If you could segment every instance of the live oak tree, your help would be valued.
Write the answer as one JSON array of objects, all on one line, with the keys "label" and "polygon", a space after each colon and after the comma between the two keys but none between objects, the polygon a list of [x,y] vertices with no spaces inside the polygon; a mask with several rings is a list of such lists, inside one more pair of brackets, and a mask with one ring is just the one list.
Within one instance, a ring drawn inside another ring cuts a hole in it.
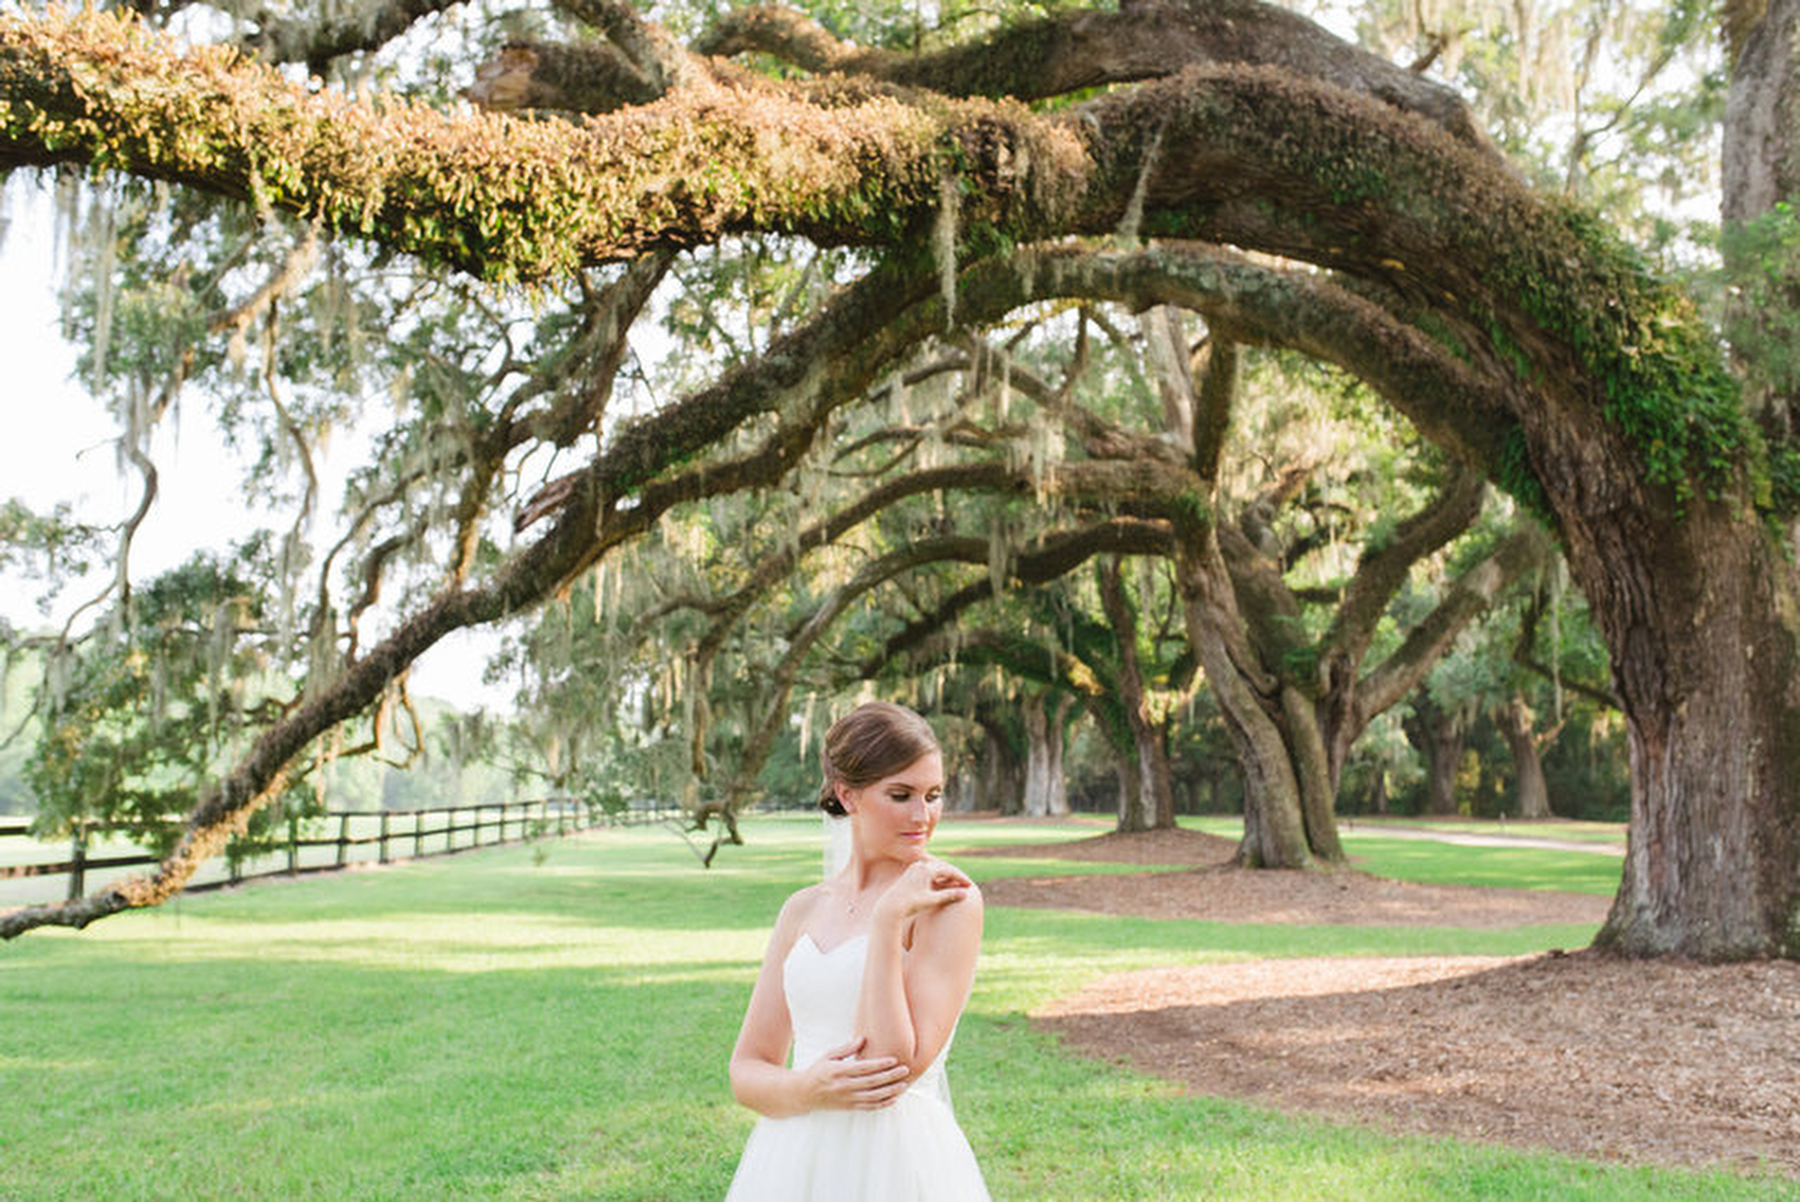
[{"label": "live oak tree", "polygon": [[[1234,342],[1287,346],[1356,374],[1455,459],[1496,482],[1552,525],[1607,642],[1632,748],[1633,832],[1620,892],[1599,941],[1629,953],[1725,957],[1800,953],[1800,704],[1795,641],[1800,585],[1785,539],[1797,492],[1779,339],[1757,340],[1755,319],[1734,341],[1740,379],[1690,302],[1584,207],[1525,185],[1450,91],[1260,3],[1139,2],[980,28],[917,52],[857,49],[787,10],[740,9],[716,21],[691,52],[623,7],[587,1],[575,13],[605,36],[577,47],[578,67],[537,53],[524,76],[585,120],[526,120],[312,90],[226,49],[187,51],[110,15],[23,15],[0,24],[0,166],[83,164],[298,215],[312,227],[496,281],[553,281],[609,261],[650,282],[674,251],[761,231],[860,250],[869,266],[808,318],[724,377],[603,436],[589,463],[537,506],[543,524],[511,554],[483,559],[473,541],[441,588],[282,715],[194,807],[186,835],[155,878],[0,920],[7,935],[51,921],[73,925],[166,896],[268,796],[312,741],[371,704],[404,666],[448,631],[531,606],[682,503],[716,492],[772,486],[816,443],[836,413],[945,329],[982,327],[1023,306],[1058,298],[1186,308]],[[1733,96],[1726,122],[1727,215],[1755,233],[1780,234],[1790,196],[1795,0],[1728,10]],[[244,43],[309,63],[368,46],[421,11],[402,5],[348,24],[271,22]],[[511,420],[464,444],[472,462],[504,465],[530,434]],[[1762,255],[1769,315],[1788,306],[1786,239],[1765,236]],[[708,56],[749,53],[785,64],[778,80]],[[596,325],[591,343],[601,361],[618,336]],[[472,515],[493,493],[463,491]]]}]

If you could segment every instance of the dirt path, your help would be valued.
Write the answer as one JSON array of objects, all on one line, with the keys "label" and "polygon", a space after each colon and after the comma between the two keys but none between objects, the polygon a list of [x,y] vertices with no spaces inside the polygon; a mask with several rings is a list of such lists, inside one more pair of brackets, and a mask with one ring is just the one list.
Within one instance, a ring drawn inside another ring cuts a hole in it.
[{"label": "dirt path", "polygon": [[[1128,1061],[1204,1093],[1403,1130],[1445,1134],[1635,1163],[1726,1166],[1800,1177],[1800,963],[1701,965],[1677,962],[1627,962],[1585,952],[1524,957],[1435,957],[1269,960],[1116,974],[1043,1008],[1033,1020],[1087,1054]],[[1356,874],[1251,873],[1226,867],[1231,842],[1179,830],[1142,836],[1108,836],[992,853],[1202,867],[1122,876],[1014,878],[982,885],[990,905],[1052,906],[1227,921],[1495,926],[1557,921],[1601,921],[1607,901],[1582,895],[1400,884]],[[980,879],[978,854],[956,857]]]},{"label": "dirt path", "polygon": [[1424,840],[1474,846],[1505,847],[1524,847],[1582,852],[1622,858],[1626,852],[1623,843],[1610,841],[1563,839],[1541,836],[1464,832],[1431,827],[1411,827],[1384,824],[1345,829],[1347,833]]}]

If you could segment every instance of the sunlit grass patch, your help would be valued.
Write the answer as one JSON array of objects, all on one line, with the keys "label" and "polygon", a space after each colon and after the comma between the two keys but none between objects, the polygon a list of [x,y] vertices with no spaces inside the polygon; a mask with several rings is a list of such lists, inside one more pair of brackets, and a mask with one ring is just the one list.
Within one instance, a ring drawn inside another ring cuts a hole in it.
[{"label": "sunlit grass patch", "polygon": [[[819,876],[821,829],[815,816],[749,820],[745,847],[724,849],[708,871],[672,830],[597,831],[531,848],[518,847],[182,899],[159,911],[116,916],[80,934],[45,930],[0,948],[0,1096],[17,1100],[0,1125],[0,1198],[284,1197],[709,1199],[722,1195],[752,1118],[730,1102],[723,1069],[773,916],[787,892]],[[1029,1023],[1028,1011],[1107,972],[1265,956],[1519,953],[1584,941],[1573,928],[1522,928],[1508,931],[1206,923],[990,906],[979,978],[950,1063],[958,1110],[998,1199],[1637,1197],[1779,1197],[1787,1183],[1619,1169],[1444,1140],[1403,1139],[1199,1097],[1139,1072],[1070,1055]],[[982,871],[1115,871],[1121,866],[974,856]],[[973,845],[999,845],[1010,824],[969,822]],[[1053,825],[1025,833],[1039,843],[1082,833]]]}]

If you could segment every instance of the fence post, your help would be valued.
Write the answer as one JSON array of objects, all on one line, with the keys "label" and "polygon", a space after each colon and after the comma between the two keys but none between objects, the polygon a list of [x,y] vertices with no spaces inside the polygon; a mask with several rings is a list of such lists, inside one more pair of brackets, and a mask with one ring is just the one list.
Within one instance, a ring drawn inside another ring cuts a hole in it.
[{"label": "fence post", "polygon": [[413,858],[423,858],[423,810],[415,809],[413,813],[414,819],[414,837]]},{"label": "fence post", "polygon": [[70,875],[68,899],[72,901],[84,896],[86,848],[86,824],[79,820],[73,824],[73,839],[71,853],[72,865]]},{"label": "fence post", "polygon": [[289,875],[297,875],[298,816],[289,815],[288,824],[287,863],[287,871]]},{"label": "fence post", "polygon": [[337,867],[343,867],[346,862],[350,819],[350,813],[346,811],[340,816],[340,820],[336,851],[336,863]]},{"label": "fence post", "polygon": [[389,845],[389,812],[384,809],[380,815],[379,838],[379,863],[386,864],[390,862]]}]

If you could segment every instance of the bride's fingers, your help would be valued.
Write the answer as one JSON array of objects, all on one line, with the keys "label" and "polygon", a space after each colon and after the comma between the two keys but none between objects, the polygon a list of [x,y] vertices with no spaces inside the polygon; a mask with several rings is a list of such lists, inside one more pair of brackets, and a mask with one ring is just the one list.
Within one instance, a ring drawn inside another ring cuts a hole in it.
[{"label": "bride's fingers", "polygon": [[859,1108],[873,1109],[880,1108],[890,1104],[906,1090],[906,1082],[895,1082],[876,1088],[872,1088],[857,1095],[856,1104]]},{"label": "bride's fingers", "polygon": [[854,1057],[866,1043],[866,1037],[859,1037],[826,1052],[825,1058],[835,1060],[844,1060]]},{"label": "bride's fingers", "polygon": [[894,1057],[881,1057],[870,1059],[850,1059],[842,1061],[838,1073],[839,1079],[850,1089],[861,1089],[875,1083],[904,1077],[909,1070]]},{"label": "bride's fingers", "polygon": [[850,1062],[855,1066],[845,1072],[845,1080],[856,1088],[868,1088],[906,1079],[909,1073],[908,1067],[891,1056],[877,1059]]}]

